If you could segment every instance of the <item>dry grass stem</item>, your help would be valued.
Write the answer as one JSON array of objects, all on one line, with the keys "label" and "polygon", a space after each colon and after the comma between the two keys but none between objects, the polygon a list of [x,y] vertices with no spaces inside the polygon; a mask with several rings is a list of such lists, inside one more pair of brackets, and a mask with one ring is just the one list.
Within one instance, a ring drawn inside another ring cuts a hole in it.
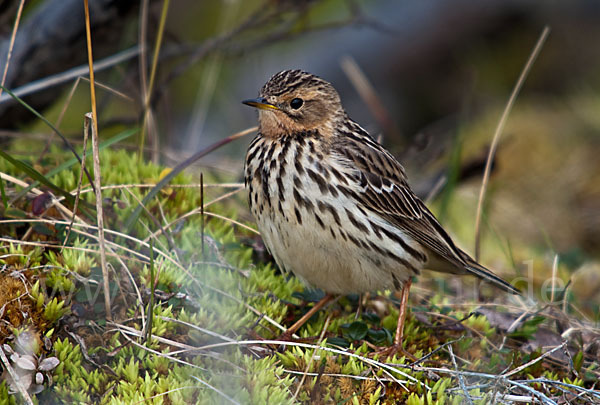
[{"label": "dry grass stem", "polygon": [[88,132],[91,125],[92,137],[93,160],[94,170],[94,182],[96,190],[96,203],[97,219],[98,239],[100,254],[101,266],[104,284],[104,298],[106,315],[107,319],[112,319],[110,303],[110,282],[108,272],[108,267],[106,255],[106,244],[104,232],[104,227],[103,206],[101,184],[101,177],[100,160],[98,144],[99,144],[98,135],[96,131],[94,116],[89,113],[85,115],[85,132]]},{"label": "dry grass stem", "polygon": [[486,161],[482,183],[480,190],[476,216],[475,233],[475,260],[479,261],[480,253],[480,235],[481,221],[483,213],[483,207],[492,165],[498,144],[509,114],[511,110],[527,76],[539,54],[546,39],[550,31],[549,27],[545,26],[536,44],[515,85],[496,128],[488,154]]},{"label": "dry grass stem", "polygon": [[[21,0],[18,8],[12,33],[10,39],[7,55],[1,82],[1,86],[4,86],[9,68],[13,50],[15,41],[25,2],[25,0]],[[2,89],[0,86],[0,100],[2,95]]]},{"label": "dry grass stem", "polygon": [[[385,132],[387,136],[397,141],[400,140],[400,133],[396,126],[387,109],[370,82],[359,66],[355,59],[350,56],[344,56],[340,62],[342,69],[357,91],[360,97],[379,123]],[[381,142],[382,139],[379,137],[377,142]]]}]

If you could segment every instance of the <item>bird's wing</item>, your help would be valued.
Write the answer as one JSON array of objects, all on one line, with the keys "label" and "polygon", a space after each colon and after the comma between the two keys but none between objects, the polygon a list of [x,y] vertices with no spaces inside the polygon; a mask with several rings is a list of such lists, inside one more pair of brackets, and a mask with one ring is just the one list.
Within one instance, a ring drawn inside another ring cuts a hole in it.
[{"label": "bird's wing", "polygon": [[336,151],[350,162],[354,168],[358,169],[357,177],[360,187],[355,197],[363,207],[385,219],[407,233],[420,244],[457,268],[487,280],[508,292],[519,293],[515,288],[478,263],[455,245],[451,238],[428,208],[413,192],[407,182],[404,168],[394,157],[368,135],[358,124],[353,123],[352,128],[343,134],[333,146]]}]

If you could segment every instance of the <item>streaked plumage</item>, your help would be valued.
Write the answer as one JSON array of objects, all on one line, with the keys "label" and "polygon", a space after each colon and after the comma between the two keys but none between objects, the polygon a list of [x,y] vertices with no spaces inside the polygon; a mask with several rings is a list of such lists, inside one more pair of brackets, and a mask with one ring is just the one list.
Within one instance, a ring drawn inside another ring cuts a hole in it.
[{"label": "streaked plumage", "polygon": [[277,73],[261,89],[259,98],[245,103],[259,108],[259,133],[249,147],[246,158],[245,175],[250,207],[266,245],[280,267],[295,274],[309,284],[335,294],[357,293],[399,287],[423,268],[455,274],[473,274],[509,292],[518,293],[515,288],[476,262],[456,245],[425,205],[410,189],[403,166],[361,127],[349,118],[343,109],[338,94],[332,85],[317,76],[298,70]]}]

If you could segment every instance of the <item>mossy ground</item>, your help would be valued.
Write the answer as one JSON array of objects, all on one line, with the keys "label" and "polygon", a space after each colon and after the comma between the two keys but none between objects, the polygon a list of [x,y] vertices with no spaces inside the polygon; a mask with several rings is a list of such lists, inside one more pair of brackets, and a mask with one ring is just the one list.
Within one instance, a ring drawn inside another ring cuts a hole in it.
[{"label": "mossy ground", "polygon": [[[164,174],[163,168],[138,161],[134,153],[104,150],[101,157],[103,185],[123,186],[104,190],[107,229],[126,233],[108,233],[112,310],[112,321],[107,321],[95,228],[74,226],[63,249],[69,218],[63,218],[54,206],[35,216],[31,210],[37,197],[20,198],[10,207],[1,206],[0,241],[0,343],[12,344],[14,337],[26,330],[35,334],[41,343],[35,356],[56,356],[61,362],[53,373],[53,384],[33,399],[40,403],[191,403],[290,404],[294,403],[381,404],[460,404],[470,400],[476,404],[486,404],[507,395],[536,398],[540,403],[565,398],[577,404],[595,398],[590,390],[599,376],[598,363],[590,346],[597,339],[575,331],[556,355],[543,357],[543,353],[557,346],[545,344],[576,322],[554,305],[544,308],[499,296],[494,305],[479,306],[456,297],[451,280],[438,283],[435,290],[424,283],[413,290],[410,314],[406,323],[404,346],[418,361],[401,357],[382,359],[372,355],[376,348],[390,344],[396,324],[397,302],[392,292],[344,297],[317,315],[299,332],[300,340],[284,347],[259,341],[277,338],[284,326],[299,318],[320,295],[306,289],[293,277],[281,274],[260,254],[258,235],[232,223],[243,204],[243,194],[206,206],[205,225],[199,211],[177,223],[177,219],[197,209],[201,200],[200,188],[183,186],[198,183],[197,177],[180,175],[146,207],[156,221],[143,217],[132,230],[123,230],[123,223],[148,189],[138,184],[156,184]],[[49,179],[65,190],[75,190],[79,173],[77,168],[63,171]],[[205,172],[205,204],[231,190],[219,187],[214,177]],[[67,158],[64,152],[53,148],[39,169],[54,167]],[[155,287],[151,339],[145,336],[153,274]],[[17,403],[4,381],[0,385],[0,404]],[[0,172],[20,176],[6,161],[0,160]],[[4,181],[5,191],[12,196],[21,189]],[[518,327],[507,333],[508,326],[525,312]],[[81,199],[93,204],[93,193],[86,192]],[[530,366],[509,374],[530,361]]]}]

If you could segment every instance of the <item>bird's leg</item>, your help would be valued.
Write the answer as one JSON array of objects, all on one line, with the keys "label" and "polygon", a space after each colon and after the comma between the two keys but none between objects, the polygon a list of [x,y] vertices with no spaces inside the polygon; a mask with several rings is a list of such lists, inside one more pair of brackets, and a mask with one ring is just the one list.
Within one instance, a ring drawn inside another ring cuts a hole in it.
[{"label": "bird's leg", "polygon": [[367,293],[361,294],[359,296],[358,303],[358,307],[356,312],[355,315],[355,320],[359,319],[363,312],[363,308],[369,297],[369,292],[365,292]]},{"label": "bird's leg", "polygon": [[406,317],[408,300],[409,292],[412,282],[411,277],[404,284],[401,293],[401,300],[400,304],[398,320],[394,342],[394,346],[402,350],[402,345],[404,326],[405,321]]},{"label": "bird's leg", "polygon": [[304,315],[283,333],[279,336],[278,340],[289,340],[296,331],[302,326],[317,312],[334,298],[333,294],[327,294],[319,301]]},{"label": "bird's leg", "polygon": [[412,279],[410,277],[404,284],[401,291],[401,296],[398,320],[393,345],[375,353],[380,355],[380,357],[390,357],[399,352],[411,359],[416,360],[413,355],[403,349],[402,345],[403,341],[403,335],[404,325],[406,317],[409,292],[412,283]]}]

